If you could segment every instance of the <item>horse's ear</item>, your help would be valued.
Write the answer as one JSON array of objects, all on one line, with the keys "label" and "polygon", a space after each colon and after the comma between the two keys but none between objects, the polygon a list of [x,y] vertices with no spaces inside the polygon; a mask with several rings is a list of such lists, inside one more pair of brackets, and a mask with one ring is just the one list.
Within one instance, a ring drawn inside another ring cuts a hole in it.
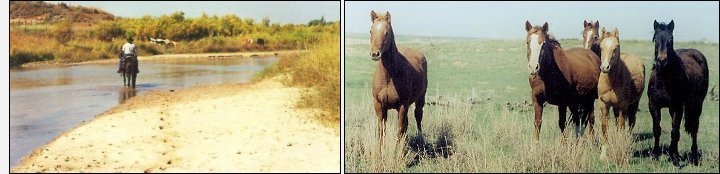
[{"label": "horse's ear", "polygon": [[589,25],[589,24],[585,19],[583,22],[583,26],[586,27],[590,26]]},{"label": "horse's ear", "polygon": [[386,10],[385,19],[388,23],[389,22],[391,21],[391,16],[388,10],[387,12]]},{"label": "horse's ear", "polygon": [[654,29],[656,32],[659,28],[659,24],[655,19],[654,21]]},{"label": "horse's ear", "polygon": [[594,25],[596,28],[599,27],[599,21],[596,21]]},{"label": "horse's ear", "polygon": [[619,31],[616,27],[615,29],[614,27],[613,34],[615,37],[619,37]]},{"label": "horse's ear", "polygon": [[607,31],[605,27],[602,27],[601,32],[603,36],[607,34]]},{"label": "horse's ear", "polygon": [[667,26],[667,27],[672,34],[674,27],[674,22],[672,19],[671,21]]},{"label": "horse's ear", "polygon": [[549,23],[545,22],[542,27],[542,31],[545,33],[549,32],[548,31],[548,27],[549,29],[548,24]]},{"label": "horse's ear", "polygon": [[371,15],[371,21],[374,22],[378,17],[376,13],[375,14],[374,10],[371,10],[370,17]]},{"label": "horse's ear", "polygon": [[525,26],[526,31],[529,31],[532,27],[532,25],[528,22],[530,21],[526,21]]}]

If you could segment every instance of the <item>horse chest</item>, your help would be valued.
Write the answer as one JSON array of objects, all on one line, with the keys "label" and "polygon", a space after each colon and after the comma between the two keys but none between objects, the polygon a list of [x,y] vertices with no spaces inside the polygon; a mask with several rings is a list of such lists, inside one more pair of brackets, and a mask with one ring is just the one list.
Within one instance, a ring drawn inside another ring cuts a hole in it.
[{"label": "horse chest", "polygon": [[393,82],[389,81],[388,83],[381,85],[377,86],[375,97],[383,106],[390,108],[395,108],[400,105],[401,98]]}]

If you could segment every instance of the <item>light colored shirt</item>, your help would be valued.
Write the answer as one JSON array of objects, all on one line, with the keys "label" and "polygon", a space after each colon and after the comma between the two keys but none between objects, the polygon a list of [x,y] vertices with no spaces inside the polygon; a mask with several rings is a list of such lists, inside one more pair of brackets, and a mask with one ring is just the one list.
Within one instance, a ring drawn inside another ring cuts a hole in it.
[{"label": "light colored shirt", "polygon": [[137,55],[137,53],[136,46],[134,44],[130,43],[126,43],[122,46],[122,50],[124,54],[130,54]]}]

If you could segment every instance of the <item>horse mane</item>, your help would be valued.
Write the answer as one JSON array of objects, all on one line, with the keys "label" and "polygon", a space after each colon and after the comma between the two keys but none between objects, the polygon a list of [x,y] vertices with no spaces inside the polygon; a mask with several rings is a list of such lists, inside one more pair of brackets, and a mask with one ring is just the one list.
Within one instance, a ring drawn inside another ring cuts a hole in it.
[{"label": "horse mane", "polygon": [[545,42],[551,44],[551,45],[561,47],[561,45],[557,39],[556,40],[555,36],[548,33],[546,33],[547,38],[546,38]]}]

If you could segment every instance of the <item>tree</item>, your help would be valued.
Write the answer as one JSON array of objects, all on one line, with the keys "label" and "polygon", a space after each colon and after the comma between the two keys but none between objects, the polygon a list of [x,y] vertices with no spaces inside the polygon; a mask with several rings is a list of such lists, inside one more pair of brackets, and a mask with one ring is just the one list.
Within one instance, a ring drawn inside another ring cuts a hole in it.
[{"label": "tree", "polygon": [[320,16],[322,17],[320,19],[316,19],[312,20],[308,23],[308,26],[310,26],[321,25],[319,26],[325,25],[327,24],[324,18],[324,16]]}]

